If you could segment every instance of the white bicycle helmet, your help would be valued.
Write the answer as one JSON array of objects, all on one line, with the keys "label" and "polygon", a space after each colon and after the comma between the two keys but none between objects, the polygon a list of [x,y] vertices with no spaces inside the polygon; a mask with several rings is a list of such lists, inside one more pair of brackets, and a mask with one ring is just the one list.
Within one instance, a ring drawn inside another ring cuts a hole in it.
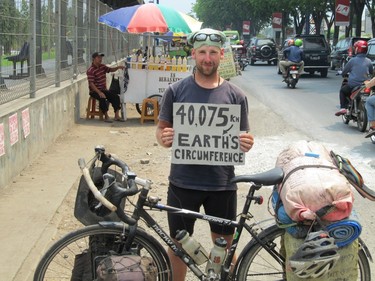
[{"label": "white bicycle helmet", "polygon": [[297,251],[289,260],[289,264],[293,272],[300,278],[317,278],[323,276],[333,268],[337,262],[340,256],[337,251],[338,250],[338,246],[334,244],[334,238],[330,237],[327,232],[323,231],[318,231],[316,232],[312,232],[308,234],[303,244],[299,247]]}]

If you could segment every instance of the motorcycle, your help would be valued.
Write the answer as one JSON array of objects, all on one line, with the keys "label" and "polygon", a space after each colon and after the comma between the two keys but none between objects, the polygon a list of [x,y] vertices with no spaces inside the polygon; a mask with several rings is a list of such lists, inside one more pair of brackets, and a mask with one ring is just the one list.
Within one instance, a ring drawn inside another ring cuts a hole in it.
[{"label": "motorcycle", "polygon": [[294,89],[299,79],[299,70],[300,66],[295,64],[288,66],[287,69],[286,78],[283,80],[287,85],[289,87],[293,89]]},{"label": "motorcycle", "polygon": [[239,66],[241,71],[244,71],[246,66],[248,66],[250,64],[250,60],[248,58],[240,57],[238,59]]},{"label": "motorcycle", "polygon": [[[367,128],[368,123],[367,112],[365,107],[366,99],[371,95],[372,88],[366,88],[364,84],[360,86],[353,89],[350,96],[346,98],[350,101],[346,113],[342,117],[344,124],[348,124],[351,121],[356,122],[359,131],[364,132]],[[342,86],[347,82],[347,78],[344,78]]]}]

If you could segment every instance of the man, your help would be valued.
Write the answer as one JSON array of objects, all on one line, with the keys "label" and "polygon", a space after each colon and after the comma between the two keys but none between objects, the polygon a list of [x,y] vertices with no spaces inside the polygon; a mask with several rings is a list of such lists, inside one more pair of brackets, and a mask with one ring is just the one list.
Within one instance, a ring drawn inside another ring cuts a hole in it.
[{"label": "man", "polygon": [[354,43],[354,51],[355,57],[351,58],[344,68],[342,72],[342,77],[346,77],[348,74],[348,79],[347,83],[343,85],[340,89],[339,100],[340,98],[340,110],[334,114],[337,116],[343,115],[347,113],[347,108],[349,103],[348,98],[355,87],[361,86],[364,81],[369,79],[373,72],[373,67],[370,59],[367,58],[366,55],[368,47],[367,41],[360,40]]},{"label": "man", "polygon": [[303,51],[299,48],[302,44],[302,39],[296,39],[297,45],[295,45],[295,41],[292,39],[288,41],[288,47],[283,51],[283,55],[285,59],[286,60],[281,60],[279,64],[280,68],[281,73],[282,71],[283,78],[287,77],[286,69],[290,66],[294,64],[296,64],[300,66],[298,73],[299,75],[302,73],[304,65],[304,61],[302,60],[303,56]]},{"label": "man", "polygon": [[[224,58],[224,51],[222,47],[226,39],[222,32],[211,29],[203,29],[189,35],[188,43],[193,45],[192,56],[196,63],[194,74],[169,86],[165,92],[162,98],[158,124],[156,132],[156,137],[159,144],[167,148],[172,146],[174,135],[173,122],[173,102],[224,104],[239,104],[241,109],[240,122],[240,130],[244,132],[239,135],[240,147],[243,152],[249,151],[254,143],[253,137],[249,134],[248,107],[246,96],[239,88],[222,78],[218,72],[220,60]],[[229,219],[235,219],[236,213],[236,186],[229,183],[230,179],[234,176],[234,166],[199,165],[172,164],[170,172],[167,203],[172,206],[198,211],[202,205],[207,215],[212,215]],[[175,238],[176,230],[186,229],[192,236],[194,228],[194,220],[184,218],[178,215],[169,214],[168,219],[171,237]],[[172,265],[174,281],[185,280],[186,267],[169,248],[168,252]],[[223,227],[211,224],[211,236],[213,241],[219,237],[223,237],[227,242],[228,248],[232,243],[234,227]]]},{"label": "man", "polygon": [[99,101],[99,107],[105,116],[105,122],[112,122],[109,117],[108,112],[108,102],[112,104],[115,114],[114,120],[122,122],[125,121],[119,116],[119,111],[121,107],[120,102],[120,98],[117,93],[113,93],[107,89],[106,82],[106,74],[110,72],[114,72],[120,69],[124,69],[124,66],[119,66],[110,68],[103,64],[102,63],[103,53],[95,52],[92,55],[92,64],[88,69],[86,73],[88,78],[89,88],[89,95]]}]

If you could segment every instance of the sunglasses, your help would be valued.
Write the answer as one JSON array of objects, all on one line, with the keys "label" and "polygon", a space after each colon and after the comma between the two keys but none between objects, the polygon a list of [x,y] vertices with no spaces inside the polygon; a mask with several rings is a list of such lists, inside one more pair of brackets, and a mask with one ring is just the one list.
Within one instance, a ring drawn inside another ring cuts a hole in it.
[{"label": "sunglasses", "polygon": [[221,36],[217,34],[213,34],[197,33],[193,38],[192,42],[193,41],[194,42],[206,41],[207,37],[213,42],[223,42],[222,38]]}]

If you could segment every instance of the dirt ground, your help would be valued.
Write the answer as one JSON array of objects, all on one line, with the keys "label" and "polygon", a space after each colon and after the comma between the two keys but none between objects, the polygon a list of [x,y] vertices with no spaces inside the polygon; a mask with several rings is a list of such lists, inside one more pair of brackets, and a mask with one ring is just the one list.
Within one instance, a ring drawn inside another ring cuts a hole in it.
[{"label": "dirt ground", "polygon": [[[80,171],[77,164],[78,158],[83,157],[88,161],[94,154],[94,147],[99,144],[104,145],[106,151],[115,154],[126,162],[139,177],[153,180],[153,187],[150,195],[159,196],[165,203],[170,161],[170,149],[163,148],[158,145],[155,138],[155,123],[148,121],[141,125],[139,115],[136,111],[135,106],[128,104],[127,109],[128,120],[124,122],[104,123],[103,121],[82,119],[70,130],[58,138],[44,154],[33,162],[19,177],[15,178],[12,184],[0,193],[0,202],[1,208],[11,208],[14,204],[7,202],[7,198],[14,198],[17,190],[32,191],[17,204],[28,204],[35,201],[30,208],[23,208],[22,213],[28,219],[21,228],[10,229],[7,233],[1,230],[0,237],[3,242],[0,251],[3,255],[2,260],[10,259],[4,255],[13,248],[25,244],[22,263],[19,257],[13,257],[15,266],[11,270],[0,267],[0,276],[10,276],[2,280],[12,280],[21,281],[30,280],[38,260],[51,243],[63,235],[82,226],[74,217],[73,211]],[[251,131],[255,137],[255,144],[252,150],[246,155],[246,165],[235,168],[237,174],[251,174],[265,171],[274,167],[277,156],[289,143],[308,138],[288,125],[280,118],[258,101],[251,97],[249,98]],[[266,203],[270,193],[270,188],[264,188],[259,192],[265,197],[265,203],[261,206],[254,206],[254,215],[259,220],[270,219],[272,215],[268,213]],[[208,251],[211,247],[208,235],[208,226],[204,223],[198,223],[194,236],[198,237]],[[16,224],[14,219],[3,217],[0,210],[0,220],[9,227]],[[161,226],[167,228],[166,216],[161,213],[154,214],[161,222]],[[246,189],[240,186],[239,193],[239,208],[244,197]],[[25,241],[25,231],[29,231],[29,235],[36,238],[30,241]],[[33,229],[43,225],[44,229]],[[8,233],[15,233],[11,238]]]}]

